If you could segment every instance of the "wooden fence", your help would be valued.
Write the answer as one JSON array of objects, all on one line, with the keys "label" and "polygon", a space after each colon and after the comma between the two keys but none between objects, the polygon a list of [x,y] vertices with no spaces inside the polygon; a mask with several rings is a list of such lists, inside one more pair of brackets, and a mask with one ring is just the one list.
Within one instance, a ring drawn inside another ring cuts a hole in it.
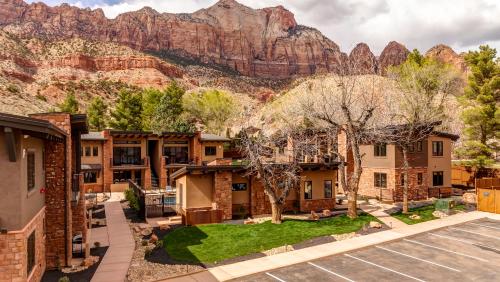
[{"label": "wooden fence", "polygon": [[481,179],[476,179],[475,184],[477,196],[478,204],[478,210],[482,211],[500,214],[500,178],[483,178]]},{"label": "wooden fence", "polygon": [[186,225],[211,224],[209,223],[222,223],[223,211],[219,209],[211,209],[209,210],[198,210],[186,211],[184,216]]}]

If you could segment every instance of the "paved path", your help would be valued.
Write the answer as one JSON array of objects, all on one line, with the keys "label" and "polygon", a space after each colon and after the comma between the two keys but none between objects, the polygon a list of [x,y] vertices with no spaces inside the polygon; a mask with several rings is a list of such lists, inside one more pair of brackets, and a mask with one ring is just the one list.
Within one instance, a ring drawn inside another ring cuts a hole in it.
[{"label": "paved path", "polygon": [[475,211],[475,212],[453,215],[443,219],[429,221],[413,225],[406,225],[402,227],[358,237],[346,240],[329,243],[279,254],[216,267],[208,269],[209,271],[218,281],[225,281],[253,274],[313,260],[324,257],[342,253],[391,241],[433,230],[487,217],[493,219],[500,220],[500,215]]},{"label": "paved path", "polygon": [[92,279],[92,282],[122,282],[126,280],[126,276],[135,246],[135,242],[119,201],[108,201],[104,203],[105,207],[106,219],[109,241],[109,247],[104,257]]},{"label": "paved path", "polygon": [[393,217],[384,211],[383,207],[366,204],[361,204],[360,207],[364,212],[371,214],[371,215],[376,217],[386,225],[390,227],[391,228],[402,228],[407,226],[407,224],[403,222],[398,219]]}]

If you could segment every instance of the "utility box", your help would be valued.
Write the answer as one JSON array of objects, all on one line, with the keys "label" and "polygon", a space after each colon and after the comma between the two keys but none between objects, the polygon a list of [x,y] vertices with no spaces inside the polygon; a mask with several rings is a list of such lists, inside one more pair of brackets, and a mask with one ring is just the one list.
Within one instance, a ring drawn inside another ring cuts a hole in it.
[{"label": "utility box", "polygon": [[435,204],[435,210],[441,211],[446,213],[449,214],[452,209],[453,209],[455,205],[455,201],[453,199],[449,198],[444,198],[446,199],[438,199]]}]

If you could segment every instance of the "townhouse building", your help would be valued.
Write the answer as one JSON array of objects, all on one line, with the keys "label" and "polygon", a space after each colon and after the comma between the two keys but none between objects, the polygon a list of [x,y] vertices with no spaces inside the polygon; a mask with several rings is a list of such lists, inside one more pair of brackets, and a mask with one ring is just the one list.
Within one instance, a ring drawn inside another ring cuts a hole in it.
[{"label": "townhouse building", "polygon": [[[89,238],[83,186],[83,176],[80,171],[80,135],[87,132],[86,117],[82,115],[73,115],[61,113],[38,114],[26,117],[0,113],[0,177],[3,181],[0,185],[0,257],[0,281],[40,281],[45,270],[71,265],[74,253],[83,254],[89,248],[85,241]],[[83,242],[78,250],[74,249],[73,240],[76,236],[82,238]]]}]

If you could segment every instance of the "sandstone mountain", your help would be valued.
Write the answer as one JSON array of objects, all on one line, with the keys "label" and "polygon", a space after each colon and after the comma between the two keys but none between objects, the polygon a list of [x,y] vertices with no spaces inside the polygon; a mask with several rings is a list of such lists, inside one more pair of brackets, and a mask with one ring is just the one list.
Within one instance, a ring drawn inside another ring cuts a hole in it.
[{"label": "sandstone mountain", "polygon": [[82,9],[65,4],[55,7],[50,7],[42,3],[27,4],[21,0],[1,0],[0,5],[0,25],[5,30],[22,38],[35,37],[56,40],[78,37],[93,41],[112,42],[128,46],[136,50],[160,53],[166,56],[189,58],[203,63],[224,66],[246,76],[269,78],[287,78],[296,76],[339,71],[349,65],[348,60],[356,62],[366,61],[362,63],[361,69],[354,72],[375,74],[384,72],[384,68],[391,64],[399,64],[409,51],[402,45],[392,41],[380,56],[380,62],[376,61],[366,45],[358,53],[355,49],[349,57],[340,51],[339,46],[321,34],[318,30],[297,24],[293,14],[282,6],[260,9],[253,9],[240,4],[233,0],[221,0],[211,7],[189,14],[180,14],[160,13],[147,7],[138,11],[125,13],[113,19],[107,19],[102,10]]}]

